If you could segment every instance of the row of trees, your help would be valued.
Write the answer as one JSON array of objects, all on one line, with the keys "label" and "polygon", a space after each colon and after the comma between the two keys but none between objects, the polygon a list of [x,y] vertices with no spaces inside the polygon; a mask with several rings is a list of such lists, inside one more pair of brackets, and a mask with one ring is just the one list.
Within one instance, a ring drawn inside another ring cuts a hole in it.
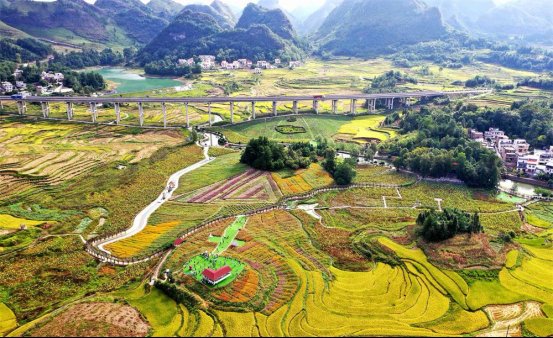
[{"label": "row of trees", "polygon": [[437,242],[442,241],[463,233],[481,233],[483,230],[478,213],[472,215],[463,211],[456,209],[445,208],[442,212],[434,210],[426,210],[419,214],[417,218],[418,232],[426,241]]},{"label": "row of trees", "polygon": [[424,176],[437,177],[455,176],[471,187],[495,188],[500,180],[501,162],[494,152],[483,147],[478,143],[469,139],[463,126],[455,120],[452,113],[439,110],[431,110],[424,107],[418,112],[406,112],[404,117],[400,124],[404,136],[382,143],[379,148],[381,152],[395,157],[394,165],[399,168],[406,168]]},{"label": "row of trees", "polygon": [[144,68],[146,74],[154,75],[167,76],[189,76],[195,74],[201,74],[202,70],[200,65],[196,62],[193,66],[183,65],[179,65],[167,58],[166,59],[154,61],[146,64]]}]

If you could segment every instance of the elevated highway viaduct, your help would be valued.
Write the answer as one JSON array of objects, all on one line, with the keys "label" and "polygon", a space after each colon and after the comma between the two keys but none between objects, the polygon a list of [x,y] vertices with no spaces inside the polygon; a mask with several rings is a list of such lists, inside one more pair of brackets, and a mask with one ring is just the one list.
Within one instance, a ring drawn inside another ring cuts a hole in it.
[{"label": "elevated highway viaduct", "polygon": [[450,97],[486,94],[492,91],[485,89],[478,89],[474,90],[401,92],[370,94],[346,95],[309,95],[287,96],[275,96],[257,97],[253,96],[219,97],[110,97],[106,96],[96,97],[72,96],[65,97],[19,96],[0,96],[0,107],[5,102],[16,102],[18,115],[27,115],[27,103],[40,104],[43,118],[50,118],[50,103],[62,104],[66,105],[66,116],[69,121],[74,120],[74,104],[84,104],[90,107],[91,123],[97,123],[98,114],[97,109],[98,105],[109,104],[114,106],[115,124],[121,124],[121,104],[137,104],[139,126],[144,127],[144,103],[160,103],[162,108],[163,127],[167,128],[167,113],[166,104],[182,104],[186,118],[186,126],[190,128],[189,109],[189,104],[206,105],[209,116],[209,124],[212,125],[212,104],[229,104],[230,122],[234,124],[234,111],[236,103],[249,103],[251,107],[251,118],[256,120],[256,104],[262,102],[272,103],[272,116],[278,116],[277,105],[284,103],[292,103],[292,110],[293,114],[299,114],[299,102],[308,101],[312,106],[312,112],[320,113],[320,102],[328,101],[332,103],[331,113],[337,114],[338,101],[345,101],[349,103],[349,113],[353,115],[357,113],[358,102],[364,100],[369,112],[376,110],[377,103],[391,110],[399,103],[405,103],[410,99],[428,99],[442,97]]}]

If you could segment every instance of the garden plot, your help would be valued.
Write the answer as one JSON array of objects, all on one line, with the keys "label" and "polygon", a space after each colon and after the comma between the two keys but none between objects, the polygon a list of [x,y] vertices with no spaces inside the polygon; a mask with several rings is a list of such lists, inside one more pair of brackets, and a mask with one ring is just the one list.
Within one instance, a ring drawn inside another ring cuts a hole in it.
[{"label": "garden plot", "polygon": [[190,203],[209,203],[217,201],[232,201],[255,202],[276,202],[281,196],[280,192],[272,178],[270,173],[254,169],[250,169],[243,173],[227,180],[222,181],[201,189],[193,193],[188,197],[180,198],[179,201]]}]

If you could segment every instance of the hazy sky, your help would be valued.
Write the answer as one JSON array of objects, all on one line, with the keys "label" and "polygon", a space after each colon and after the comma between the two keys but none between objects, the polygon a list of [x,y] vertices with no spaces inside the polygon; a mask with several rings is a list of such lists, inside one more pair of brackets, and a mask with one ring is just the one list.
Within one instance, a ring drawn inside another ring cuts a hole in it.
[{"label": "hazy sky", "polygon": [[[288,10],[292,10],[299,7],[306,7],[311,5],[317,8],[321,6],[326,0],[280,0],[281,5]],[[257,0],[222,0],[227,3],[238,7],[242,7],[251,2],[257,2]],[[213,0],[174,0],[182,4],[199,3],[211,3]],[[497,3],[500,4],[506,3],[514,0],[493,0]],[[95,0],[84,0],[91,3],[95,3]],[[149,0],[140,0],[145,3],[149,2]],[[36,0],[39,1],[53,1],[51,0]]]}]

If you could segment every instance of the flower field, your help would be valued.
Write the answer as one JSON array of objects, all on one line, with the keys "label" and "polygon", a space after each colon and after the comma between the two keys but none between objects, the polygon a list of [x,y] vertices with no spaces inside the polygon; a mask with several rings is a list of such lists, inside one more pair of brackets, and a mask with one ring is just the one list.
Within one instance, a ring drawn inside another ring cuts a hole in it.
[{"label": "flower field", "polygon": [[281,196],[280,192],[272,178],[270,173],[253,169],[250,169],[240,174],[198,190],[187,196],[179,198],[179,201],[190,203],[208,203],[226,201],[230,202],[235,201],[240,202],[276,202]]},{"label": "flower field", "polygon": [[306,169],[301,169],[291,173],[287,171],[272,173],[272,176],[278,187],[284,196],[299,194],[315,189],[331,185],[334,182],[332,178],[318,163],[310,164],[310,167]]}]

